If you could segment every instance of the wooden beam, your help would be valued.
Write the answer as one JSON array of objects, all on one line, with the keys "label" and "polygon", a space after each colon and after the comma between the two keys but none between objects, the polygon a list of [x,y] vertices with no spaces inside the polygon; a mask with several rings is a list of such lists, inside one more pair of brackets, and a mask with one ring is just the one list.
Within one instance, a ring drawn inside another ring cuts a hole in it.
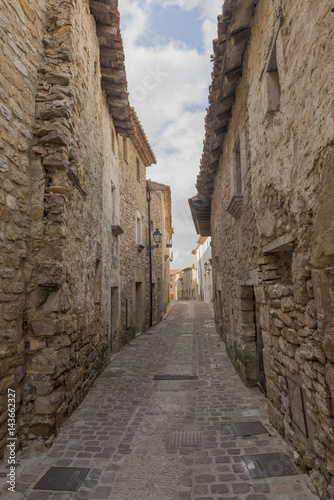
[{"label": "wooden beam", "polygon": [[227,127],[225,126],[214,130],[214,138],[216,139],[220,138],[225,135],[226,135],[227,131]]},{"label": "wooden beam", "polygon": [[243,68],[239,67],[225,74],[225,78],[227,82],[227,83],[234,82],[240,79],[242,75],[242,69]]},{"label": "wooden beam", "polygon": [[217,148],[212,151],[211,151],[210,155],[210,159],[215,161],[216,160],[221,156],[221,151],[222,153],[221,147],[219,147]]},{"label": "wooden beam", "polygon": [[[219,104],[219,108],[225,108],[229,109],[234,103],[235,99],[235,94],[231,94],[231,95],[225,97],[221,99],[220,103]],[[226,109],[223,110],[226,111]]]},{"label": "wooden beam", "polygon": [[112,92],[124,92],[125,89],[125,85],[123,84],[118,84],[114,83],[109,80],[102,80],[102,85],[104,89],[104,90]]},{"label": "wooden beam", "polygon": [[125,78],[125,72],[121,70],[116,70],[111,68],[101,67],[101,73],[103,78],[105,78],[113,80],[121,80]]},{"label": "wooden beam", "polygon": [[235,47],[236,46],[243,44],[241,43],[246,43],[249,39],[250,38],[251,30],[250,28],[247,28],[243,30],[236,33],[231,36],[232,41]]},{"label": "wooden beam", "polygon": [[129,102],[128,99],[124,98],[112,97],[107,97],[107,99],[106,100],[108,104],[116,108],[125,108],[129,106]]},{"label": "wooden beam", "polygon": [[89,4],[92,14],[101,15],[105,15],[109,13],[110,11],[110,5],[103,3],[98,1],[90,0]]},{"label": "wooden beam", "polygon": [[129,118],[130,116],[128,111],[113,106],[109,106],[110,111],[113,116],[116,120],[129,120]]},{"label": "wooden beam", "polygon": [[110,36],[114,37],[117,33],[117,28],[115,27],[103,25],[97,25],[96,28],[97,36],[100,37],[110,37]]},{"label": "wooden beam", "polygon": [[227,111],[227,112],[222,113],[218,115],[217,114],[217,118],[218,122],[224,122],[228,121],[231,117],[231,111]]},{"label": "wooden beam", "polygon": [[100,52],[101,59],[116,60],[117,58],[117,54],[115,50],[113,49],[108,48],[104,47],[101,47]]}]

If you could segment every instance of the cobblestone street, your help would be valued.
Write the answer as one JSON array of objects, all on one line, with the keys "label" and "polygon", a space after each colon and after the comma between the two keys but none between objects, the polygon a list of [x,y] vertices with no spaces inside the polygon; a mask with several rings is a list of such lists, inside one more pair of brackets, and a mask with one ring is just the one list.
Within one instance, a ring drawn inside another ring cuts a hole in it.
[{"label": "cobblestone street", "polygon": [[[5,484],[7,471],[1,467],[1,499],[58,500],[68,499],[157,500],[268,500],[309,500],[318,498],[307,488],[307,477],[299,470],[296,475],[251,479],[252,466],[247,470],[242,456],[256,454],[285,453],[292,456],[281,438],[268,422],[266,397],[255,387],[245,388],[226,357],[223,344],[216,333],[210,307],[201,302],[173,302],[166,319],[125,347],[102,374],[82,404],[66,422],[52,447],[47,452],[19,453],[18,458],[16,494],[8,492]],[[89,468],[88,472],[75,493],[33,489],[50,467],[68,467]],[[260,420],[268,432],[252,436],[236,436],[230,422],[247,422]],[[189,375],[188,380],[167,380],[163,375]]]}]

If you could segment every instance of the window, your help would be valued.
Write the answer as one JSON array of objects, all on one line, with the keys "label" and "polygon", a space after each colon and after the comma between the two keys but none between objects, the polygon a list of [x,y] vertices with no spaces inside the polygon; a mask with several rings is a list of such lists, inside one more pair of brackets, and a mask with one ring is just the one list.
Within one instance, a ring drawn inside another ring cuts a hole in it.
[{"label": "window", "polygon": [[241,165],[240,144],[240,139],[238,136],[234,149],[234,194],[237,195],[241,195],[242,193],[242,180]]},{"label": "window", "polygon": [[112,143],[112,151],[114,155],[115,153],[115,133],[113,129],[112,130],[112,135],[111,139]]},{"label": "window", "polygon": [[136,158],[136,172],[137,180],[140,181],[140,162],[138,158]]},{"label": "window", "polygon": [[264,69],[262,74],[262,78],[264,82],[264,90],[266,102],[266,113],[270,113],[278,111],[280,108],[280,82],[277,61],[277,39],[280,27],[282,23],[282,19],[280,18],[276,25],[275,33],[271,44],[267,61]]},{"label": "window", "polygon": [[136,241],[137,245],[142,245],[142,222],[141,215],[138,211],[136,214]]},{"label": "window", "polygon": [[115,202],[115,187],[112,181],[111,183],[111,187],[110,191],[111,199],[110,206],[112,213],[114,212]]},{"label": "window", "polygon": [[102,266],[101,261],[98,257],[96,260],[95,269],[95,293],[94,291],[95,299],[95,303],[100,303],[102,299]]},{"label": "window", "polygon": [[232,181],[231,179],[232,187],[232,197],[229,206],[227,207],[227,211],[231,216],[235,218],[239,218],[242,212],[243,198],[242,175],[241,151],[240,144],[240,136],[238,136],[235,142],[233,151],[232,166]]},{"label": "window", "polygon": [[128,147],[127,140],[124,136],[123,139],[123,158],[126,160],[128,160]]}]

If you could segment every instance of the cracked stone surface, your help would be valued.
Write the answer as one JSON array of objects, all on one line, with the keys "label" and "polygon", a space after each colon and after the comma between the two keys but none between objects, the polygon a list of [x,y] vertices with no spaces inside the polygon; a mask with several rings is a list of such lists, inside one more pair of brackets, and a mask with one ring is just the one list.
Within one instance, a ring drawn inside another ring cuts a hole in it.
[{"label": "cracked stone surface", "polygon": [[[10,498],[34,500],[98,499],[131,500],[272,500],[312,500],[318,498],[307,487],[307,476],[298,470],[298,475],[272,478],[251,479],[243,463],[242,455],[283,452],[292,457],[291,451],[268,421],[266,398],[256,387],[245,388],[227,358],[223,344],[216,333],[210,306],[201,302],[174,302],[166,319],[147,334],[143,334],[120,352],[101,376],[77,411],[66,421],[52,447],[45,452],[18,453],[17,484],[15,496],[6,490],[7,470],[3,465],[0,471],[0,499]],[[32,489],[51,466],[86,467],[90,469],[77,492],[57,492],[39,491]],[[260,420],[268,430],[267,434],[243,437],[234,435],[229,422],[239,422]],[[201,446],[168,447],[171,432],[198,431],[202,433]],[[179,381],[153,380],[153,375],[184,374],[198,375],[199,380]]]}]

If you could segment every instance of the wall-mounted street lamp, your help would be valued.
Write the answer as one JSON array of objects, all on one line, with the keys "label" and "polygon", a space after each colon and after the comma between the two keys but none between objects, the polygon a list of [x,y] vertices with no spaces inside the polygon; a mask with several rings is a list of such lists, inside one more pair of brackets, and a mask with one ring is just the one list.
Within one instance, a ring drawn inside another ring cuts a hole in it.
[{"label": "wall-mounted street lamp", "polygon": [[152,247],[153,248],[158,248],[162,241],[162,233],[160,233],[159,229],[155,229],[157,230],[153,233],[153,238],[155,243],[157,244]]}]

